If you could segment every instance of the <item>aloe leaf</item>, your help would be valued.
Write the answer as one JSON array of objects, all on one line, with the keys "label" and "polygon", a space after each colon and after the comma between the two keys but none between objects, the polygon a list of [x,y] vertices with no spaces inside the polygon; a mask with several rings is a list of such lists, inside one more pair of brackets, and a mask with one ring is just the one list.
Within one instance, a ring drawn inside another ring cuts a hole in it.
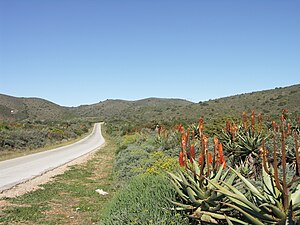
[{"label": "aloe leaf", "polygon": [[242,198],[245,198],[243,199],[248,200],[243,193],[238,190],[238,189],[231,185],[227,184],[227,182],[223,182],[223,184],[227,187],[235,194],[236,194]]},{"label": "aloe leaf", "polygon": [[287,216],[286,215],[282,210],[275,206],[268,203],[265,203],[259,206],[261,207],[265,206],[271,209],[273,213],[278,217],[276,218],[283,219]]},{"label": "aloe leaf", "polygon": [[184,186],[182,181],[174,179],[170,179],[170,180],[172,184],[177,186],[182,189]]},{"label": "aloe leaf", "polygon": [[206,222],[210,224],[218,224],[218,221],[217,221],[212,217],[209,215],[204,213],[204,214],[201,215],[200,220],[204,222]]},{"label": "aloe leaf", "polygon": [[234,169],[230,167],[231,170],[240,178],[253,194],[254,194],[261,199],[264,199],[265,201],[265,197],[258,191],[256,187],[238,172],[234,170]]},{"label": "aloe leaf", "polygon": [[200,176],[200,169],[196,161],[193,159],[193,163],[194,171],[196,176]]},{"label": "aloe leaf", "polygon": [[186,179],[184,174],[180,171],[179,170],[179,174],[182,180],[182,183],[186,186],[190,185],[189,184]]},{"label": "aloe leaf", "polygon": [[220,180],[221,174],[222,176],[223,169],[223,165],[220,165],[220,166],[215,176],[215,177],[211,180],[216,181]]},{"label": "aloe leaf", "polygon": [[[233,172],[227,180],[226,179],[226,184],[231,185],[232,185],[236,177],[236,174],[234,173]],[[226,171],[229,172],[229,170]]]},{"label": "aloe leaf", "polygon": [[168,172],[167,171],[168,174],[172,179],[177,181],[177,180],[182,182],[182,179],[172,173]]},{"label": "aloe leaf", "polygon": [[181,191],[177,184],[176,184],[171,180],[172,183],[176,191],[181,197],[183,199],[186,201],[188,201],[188,196]]},{"label": "aloe leaf", "polygon": [[[251,202],[243,195],[243,197],[240,196],[240,195],[232,193],[229,191],[230,192],[226,193],[227,196],[234,205],[235,203],[235,205],[248,213],[255,215],[255,216],[268,221],[273,221],[273,220],[272,216],[268,215],[268,214],[263,212],[261,209]],[[219,191],[223,192],[220,190],[219,190]]]},{"label": "aloe leaf", "polygon": [[285,225],[293,225],[294,223],[293,218],[291,217],[293,217],[292,202],[291,202],[289,207],[288,214],[287,216]]},{"label": "aloe leaf", "polygon": [[186,210],[191,210],[195,209],[195,207],[191,205],[187,205],[182,203],[176,202],[169,199],[168,200],[168,201],[177,206],[179,206]]},{"label": "aloe leaf", "polygon": [[[296,217],[300,216],[300,209],[296,210],[293,208],[293,215]],[[300,217],[299,218],[300,220]],[[300,224],[300,223],[299,222],[299,224]]]},{"label": "aloe leaf", "polygon": [[266,197],[274,204],[276,203],[272,197],[277,198],[279,194],[278,189],[275,187],[273,179],[270,175],[266,173],[264,169],[262,169],[263,187],[264,191],[267,195]]},{"label": "aloe leaf", "polygon": [[228,216],[215,213],[209,212],[205,212],[208,214],[212,216],[217,219],[225,219],[223,218],[227,219],[226,218],[230,220],[228,221],[234,221],[232,222],[238,223],[244,225],[250,225],[246,222],[233,217]]},{"label": "aloe leaf", "polygon": [[192,187],[187,187],[187,193],[191,202],[197,206],[199,206],[202,204],[198,202],[195,197],[195,192],[190,188]]},{"label": "aloe leaf", "polygon": [[195,193],[196,196],[202,199],[205,198],[205,194],[199,187],[196,183],[194,183],[188,186],[191,188],[192,188],[192,189]]},{"label": "aloe leaf", "polygon": [[262,211],[261,210],[251,202],[243,195],[238,195],[231,192],[227,189],[218,184],[208,180],[208,182],[212,183],[218,190],[217,191],[222,193],[226,195],[233,203],[234,201],[234,203],[247,208],[250,210],[258,212]]},{"label": "aloe leaf", "polygon": [[[221,220],[226,220],[226,216],[230,221],[233,221],[240,224],[245,225],[249,225],[248,223],[238,219],[221,214],[208,211],[201,211],[201,210],[199,207],[195,212],[195,214],[205,214],[210,216],[216,219]],[[197,218],[199,218],[198,216]]]},{"label": "aloe leaf", "polygon": [[226,215],[225,214],[225,218],[228,225],[234,225]]},{"label": "aloe leaf", "polygon": [[298,204],[293,204],[293,210],[296,211],[296,210],[300,210],[300,203],[296,203]]},{"label": "aloe leaf", "polygon": [[251,224],[256,225],[264,225],[264,223],[263,223],[256,218],[251,215],[240,208],[232,204],[227,203],[223,203],[237,210],[243,214],[246,218],[248,218],[249,221],[251,221]]},{"label": "aloe leaf", "polygon": [[291,194],[291,199],[294,205],[296,205],[300,204],[300,184],[299,184],[296,189],[294,193]]}]

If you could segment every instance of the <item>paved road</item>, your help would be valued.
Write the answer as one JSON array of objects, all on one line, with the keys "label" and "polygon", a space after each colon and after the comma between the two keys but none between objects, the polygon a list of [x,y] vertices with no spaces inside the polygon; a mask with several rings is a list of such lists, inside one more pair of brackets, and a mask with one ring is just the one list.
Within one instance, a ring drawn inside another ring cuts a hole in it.
[{"label": "paved road", "polygon": [[46,172],[62,165],[73,160],[94,150],[98,148],[103,145],[105,141],[101,133],[101,123],[96,123],[91,134],[87,137],[73,144],[66,146],[47,151],[13,159],[0,162],[0,192],[1,192],[27,180],[29,180]]}]

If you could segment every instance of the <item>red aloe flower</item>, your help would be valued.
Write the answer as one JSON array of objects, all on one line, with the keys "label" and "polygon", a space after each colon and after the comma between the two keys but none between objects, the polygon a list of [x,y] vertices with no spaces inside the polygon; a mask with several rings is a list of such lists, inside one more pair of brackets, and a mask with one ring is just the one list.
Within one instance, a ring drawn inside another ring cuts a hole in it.
[{"label": "red aloe flower", "polygon": [[194,144],[191,144],[190,149],[190,158],[191,156],[190,161],[192,162],[193,159],[194,161],[195,157],[195,148]]},{"label": "red aloe flower", "polygon": [[212,164],[213,161],[212,154],[211,152],[208,152],[208,164]]},{"label": "red aloe flower", "polygon": [[217,157],[218,147],[218,138],[216,137],[214,137],[214,161],[216,162],[218,155]]},{"label": "red aloe flower", "polygon": [[224,164],[223,169],[226,168],[226,163],[225,158],[223,154],[223,150],[222,143],[219,143],[219,149],[218,147],[219,151],[219,162],[221,165]]},{"label": "red aloe flower", "polygon": [[287,134],[291,134],[291,126],[289,122],[287,125]]},{"label": "red aloe flower", "polygon": [[224,170],[226,167],[226,162],[224,156],[223,156],[220,158],[222,162],[223,168]]},{"label": "red aloe flower", "polygon": [[238,128],[235,123],[234,125],[231,132],[232,134],[232,138],[234,141],[235,137],[235,136],[238,130]]},{"label": "red aloe flower", "polygon": [[204,127],[204,122],[203,118],[200,118],[199,121],[199,126],[198,124],[199,128],[199,132],[200,138],[202,136]]},{"label": "red aloe flower", "polygon": [[222,143],[219,143],[218,149],[219,151],[219,155],[220,157],[223,156],[223,150]]},{"label": "red aloe flower", "polygon": [[183,133],[182,138],[182,150],[185,151],[186,151],[187,141],[187,135],[184,135]]},{"label": "red aloe flower", "polygon": [[255,121],[255,117],[254,110],[252,110],[251,115],[251,129],[253,133],[254,131]]},{"label": "red aloe flower", "polygon": [[178,124],[180,125],[176,125],[176,127],[179,133],[181,131],[182,125],[183,124]]},{"label": "red aloe flower", "polygon": [[183,134],[184,132],[184,126],[183,128],[182,124],[180,124],[176,126],[176,130],[177,129],[179,133]]},{"label": "red aloe flower", "polygon": [[203,165],[203,155],[204,154],[200,153],[198,164],[201,165]]},{"label": "red aloe flower", "polygon": [[226,131],[229,132],[230,132],[232,128],[232,124],[230,120],[228,120],[226,124]]},{"label": "red aloe flower", "polygon": [[182,168],[184,165],[184,155],[182,151],[181,150],[179,157],[179,163]]},{"label": "red aloe flower", "polygon": [[261,132],[262,126],[262,117],[260,112],[258,115],[259,131],[260,132]]}]

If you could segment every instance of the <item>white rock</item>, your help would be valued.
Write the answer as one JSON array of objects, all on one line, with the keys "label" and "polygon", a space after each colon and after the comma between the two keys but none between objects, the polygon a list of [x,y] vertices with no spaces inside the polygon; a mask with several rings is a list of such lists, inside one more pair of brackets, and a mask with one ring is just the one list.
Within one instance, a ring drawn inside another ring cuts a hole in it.
[{"label": "white rock", "polygon": [[95,191],[101,195],[106,196],[104,195],[108,195],[108,192],[106,192],[101,189],[96,189]]}]

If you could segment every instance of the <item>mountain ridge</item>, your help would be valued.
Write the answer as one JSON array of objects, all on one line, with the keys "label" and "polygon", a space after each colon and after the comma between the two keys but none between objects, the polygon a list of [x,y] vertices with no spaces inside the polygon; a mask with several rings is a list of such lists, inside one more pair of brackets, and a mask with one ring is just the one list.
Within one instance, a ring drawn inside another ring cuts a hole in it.
[{"label": "mountain ridge", "polygon": [[88,118],[92,117],[101,120],[144,120],[148,121],[165,120],[195,119],[201,116],[213,117],[216,116],[228,116],[254,109],[263,113],[272,115],[280,112],[283,108],[287,108],[292,112],[299,113],[300,97],[300,83],[295,85],[234,95],[196,103],[184,99],[172,98],[159,98],[153,97],[136,100],[108,99],[100,102],[88,105],[82,105],[75,107],[65,107],[41,98],[35,98],[16,97],[3,94],[0,94],[0,120],[64,120],[80,118]]}]

